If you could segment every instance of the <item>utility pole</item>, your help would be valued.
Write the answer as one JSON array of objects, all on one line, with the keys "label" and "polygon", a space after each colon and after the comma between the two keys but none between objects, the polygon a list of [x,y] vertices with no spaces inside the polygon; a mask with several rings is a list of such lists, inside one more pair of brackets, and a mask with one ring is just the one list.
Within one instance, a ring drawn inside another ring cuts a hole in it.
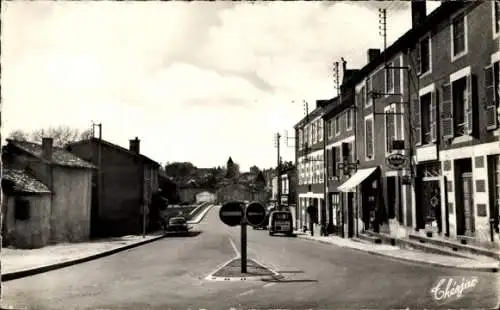
[{"label": "utility pole", "polygon": [[[99,211],[102,207],[102,123],[95,124],[97,123],[92,122],[92,137],[95,138],[95,130],[96,126],[99,130],[98,141],[98,155],[97,161],[98,163],[97,180],[96,184],[97,188],[97,195],[98,205],[97,210],[93,210],[97,213],[94,215],[98,217]],[[99,229],[100,231],[100,226]]]},{"label": "utility pole", "polygon": [[277,170],[276,168],[277,176],[277,201],[279,207],[281,200],[281,165],[280,146],[280,140],[281,136],[279,132],[278,131],[275,135],[275,145],[277,149]]}]

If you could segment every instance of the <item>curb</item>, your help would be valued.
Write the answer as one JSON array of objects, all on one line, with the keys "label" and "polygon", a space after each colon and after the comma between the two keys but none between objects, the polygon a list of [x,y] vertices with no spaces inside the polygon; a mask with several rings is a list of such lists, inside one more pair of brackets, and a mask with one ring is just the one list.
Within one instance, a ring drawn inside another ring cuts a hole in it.
[{"label": "curb", "polygon": [[210,205],[194,220],[187,221],[187,224],[199,224],[203,219],[207,213],[211,210],[214,205]]},{"label": "curb", "polygon": [[[490,272],[494,273],[498,272],[500,265],[497,267],[478,267],[456,266],[452,266],[439,263],[412,259],[407,258],[397,257],[384,253],[377,252],[377,251],[361,249],[356,248],[347,246],[339,246],[346,248],[375,255],[380,256],[391,258],[397,260],[426,265],[431,265],[431,266],[448,268],[466,270],[476,271],[483,272]],[[322,240],[310,239],[306,237],[300,236],[302,235],[297,235],[297,237],[302,239],[330,245],[336,245],[336,244],[328,242]]]},{"label": "curb", "polygon": [[66,261],[59,263],[34,268],[26,270],[18,271],[7,273],[1,275],[1,280],[4,282],[18,279],[35,275],[42,273],[59,269],[82,263],[108,256],[133,248],[156,241],[168,236],[163,234],[157,237],[120,247],[110,250],[78,259]]},{"label": "curb", "polygon": [[225,267],[230,263],[236,259],[240,259],[242,256],[236,256],[228,261],[224,263],[219,265],[216,269],[204,278],[204,280],[217,282],[224,281],[267,281],[275,279],[282,278],[282,275],[267,266],[252,258],[251,259],[255,262],[263,267],[272,273],[272,275],[255,276],[241,277],[224,277],[212,276],[216,273]]}]

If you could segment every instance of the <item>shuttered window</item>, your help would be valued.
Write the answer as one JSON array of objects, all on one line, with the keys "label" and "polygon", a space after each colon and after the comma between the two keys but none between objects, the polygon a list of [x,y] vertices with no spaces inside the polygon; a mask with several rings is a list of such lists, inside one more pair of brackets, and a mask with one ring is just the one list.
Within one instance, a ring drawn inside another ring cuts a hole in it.
[{"label": "shuttered window", "polygon": [[338,166],[339,166],[338,164],[343,161],[342,158],[341,149],[340,145],[339,147],[335,147],[335,152],[336,162],[335,164],[337,168],[336,171],[336,176],[339,176],[339,178],[342,174],[342,169],[339,169]]},{"label": "shuttered window", "polygon": [[337,162],[337,158],[336,147],[332,147],[330,152],[332,165],[332,176],[337,176],[337,169],[338,171]]},{"label": "shuttered window", "polygon": [[373,118],[366,118],[365,121],[365,157],[368,159],[373,159],[373,147],[374,149],[373,142]]},{"label": "shuttered window", "polygon": [[465,99],[464,104],[465,119],[466,127],[466,132],[468,135],[472,135],[474,131],[474,110],[473,95],[472,97],[474,85],[473,84],[473,77],[474,76],[470,75],[466,77],[466,94],[464,98]]},{"label": "shuttered window", "polygon": [[332,149],[327,149],[327,156],[326,160],[328,176],[333,176],[333,170],[332,153]]},{"label": "shuttered window", "polygon": [[499,64],[498,62],[493,65],[491,65],[485,68],[485,78],[486,100],[486,107],[485,105],[487,116],[487,123],[486,125],[488,130],[492,130],[497,128],[498,119],[497,118],[498,95],[496,91],[498,87],[498,78],[495,78],[495,70],[498,76],[498,68]]},{"label": "shuttered window", "polygon": [[417,72],[419,75],[422,71],[421,62],[421,43],[419,42],[416,47],[415,50],[415,58],[417,66]]},{"label": "shuttered window", "polygon": [[436,92],[432,92],[431,94],[430,111],[430,134],[431,142],[436,142],[438,137],[438,128],[437,101],[437,97]]},{"label": "shuttered window", "polygon": [[414,112],[414,119],[413,123],[415,138],[415,142],[417,146],[421,145],[422,143],[422,116],[421,109],[420,98],[419,98],[412,100],[412,104]]},{"label": "shuttered window", "polygon": [[386,144],[386,152],[389,153],[392,151],[392,142],[395,138],[395,129],[396,121],[394,112],[395,113],[396,112],[394,107],[393,107],[386,109],[385,122]]},{"label": "shuttered window", "polygon": [[451,84],[446,84],[442,86],[441,95],[441,103],[440,107],[441,125],[441,132],[442,136],[446,139],[450,139],[454,137],[453,114],[453,105],[451,95]]}]

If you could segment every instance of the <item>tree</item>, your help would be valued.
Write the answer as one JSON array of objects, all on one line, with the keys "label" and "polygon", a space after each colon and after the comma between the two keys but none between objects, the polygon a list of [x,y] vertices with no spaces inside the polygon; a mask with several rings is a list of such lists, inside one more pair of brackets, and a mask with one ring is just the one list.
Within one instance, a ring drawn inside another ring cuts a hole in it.
[{"label": "tree", "polygon": [[191,163],[189,162],[173,162],[165,166],[165,171],[167,175],[173,178],[177,181],[186,181],[188,178],[193,177],[195,173],[197,168]]},{"label": "tree", "polygon": [[60,126],[34,130],[35,131],[30,132],[26,132],[20,129],[14,130],[9,134],[9,138],[14,140],[27,141],[38,143],[42,143],[42,138],[48,137],[53,138],[53,142],[54,146],[59,147],[65,147],[69,143],[76,142],[76,141],[88,139],[92,137],[92,132],[90,129],[82,131],[81,130],[64,125],[60,125]]},{"label": "tree", "polygon": [[255,165],[254,165],[250,167],[250,172],[255,175],[259,175],[258,174],[260,171],[260,169]]}]

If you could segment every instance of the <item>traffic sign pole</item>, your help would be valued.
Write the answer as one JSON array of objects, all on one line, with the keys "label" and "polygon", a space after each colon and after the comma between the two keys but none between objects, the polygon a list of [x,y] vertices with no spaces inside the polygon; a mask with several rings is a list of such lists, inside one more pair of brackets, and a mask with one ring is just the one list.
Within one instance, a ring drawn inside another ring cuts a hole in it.
[{"label": "traffic sign pole", "polygon": [[241,226],[241,272],[242,274],[247,272],[247,225],[245,219],[242,219]]}]

